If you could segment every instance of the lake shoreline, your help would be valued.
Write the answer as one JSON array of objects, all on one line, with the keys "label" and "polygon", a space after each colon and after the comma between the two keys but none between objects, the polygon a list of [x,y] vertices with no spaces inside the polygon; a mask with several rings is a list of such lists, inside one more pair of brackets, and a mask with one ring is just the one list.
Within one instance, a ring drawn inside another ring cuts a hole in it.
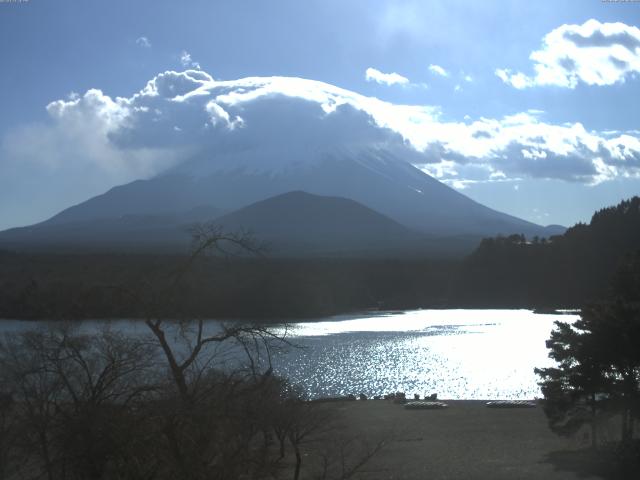
[{"label": "lake shoreline", "polygon": [[[515,311],[520,310],[529,311],[537,315],[575,315],[581,312],[581,308],[541,308],[532,306],[528,307],[492,307],[446,306],[434,306],[430,307],[418,308],[410,307],[405,309],[401,308],[385,309],[364,309],[340,312],[323,315],[315,315],[307,317],[252,318],[238,317],[219,318],[213,317],[199,317],[195,316],[183,319],[172,318],[166,321],[194,321],[201,318],[207,321],[236,322],[240,323],[250,321],[258,325],[273,325],[297,323],[310,323],[330,321],[339,321],[353,318],[386,316],[408,312],[429,311],[475,310],[482,311]],[[46,322],[56,323],[75,322],[111,322],[120,321],[145,322],[145,317],[132,317],[123,318],[97,317],[77,319],[71,318],[66,319],[60,318],[0,318],[0,322],[12,321],[29,323]]]}]

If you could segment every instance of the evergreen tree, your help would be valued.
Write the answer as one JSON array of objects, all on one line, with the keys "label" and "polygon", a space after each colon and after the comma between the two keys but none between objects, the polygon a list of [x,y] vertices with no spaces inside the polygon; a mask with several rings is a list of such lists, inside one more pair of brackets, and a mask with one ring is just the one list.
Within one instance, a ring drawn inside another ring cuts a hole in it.
[{"label": "evergreen tree", "polygon": [[633,438],[634,424],[640,413],[640,282],[640,255],[636,253],[628,258],[616,275],[612,295],[609,300],[592,304],[582,309],[581,318],[572,325],[565,322],[556,322],[556,327],[546,345],[550,350],[549,356],[558,363],[558,367],[535,369],[536,373],[542,377],[540,383],[545,399],[545,409],[551,429],[560,434],[571,434],[587,422],[592,426],[592,446],[597,444],[596,423],[599,413],[619,413],[621,417],[621,441],[626,444]]}]

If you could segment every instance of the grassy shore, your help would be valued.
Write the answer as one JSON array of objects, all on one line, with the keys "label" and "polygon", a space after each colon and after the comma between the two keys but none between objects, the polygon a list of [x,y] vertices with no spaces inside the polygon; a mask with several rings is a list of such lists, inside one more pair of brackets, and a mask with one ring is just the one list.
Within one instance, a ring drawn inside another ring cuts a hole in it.
[{"label": "grassy shore", "polygon": [[590,466],[581,464],[580,455],[588,445],[588,439],[581,434],[574,439],[566,439],[554,435],[547,426],[545,415],[540,407],[525,409],[489,409],[484,401],[445,401],[450,407],[440,410],[408,410],[389,401],[374,401],[338,402],[334,408],[338,409],[343,427],[373,442],[386,437],[385,446],[368,460],[352,478],[377,480],[388,479],[432,479],[492,479],[529,479],[560,480],[584,478],[607,478],[589,474]]}]

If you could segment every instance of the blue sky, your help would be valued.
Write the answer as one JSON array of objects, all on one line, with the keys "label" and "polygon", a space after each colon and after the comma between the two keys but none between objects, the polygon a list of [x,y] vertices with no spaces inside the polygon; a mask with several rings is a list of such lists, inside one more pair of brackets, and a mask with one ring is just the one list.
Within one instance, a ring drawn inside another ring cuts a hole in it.
[{"label": "blue sky", "polygon": [[[640,44],[633,43],[640,20],[640,3],[591,1],[489,2],[459,1],[215,1],[108,1],[31,0],[0,3],[0,108],[0,228],[31,224],[120,183],[161,172],[163,161],[150,166],[144,151],[122,153],[122,146],[98,144],[92,138],[77,138],[104,130],[106,141],[112,141],[114,117],[106,127],[103,107],[98,113],[86,92],[98,88],[105,99],[130,98],[163,71],[203,70],[216,80],[234,80],[250,76],[291,76],[316,80],[393,104],[419,106],[432,113],[424,116],[424,129],[413,132],[399,122],[397,130],[422,151],[439,151],[437,160],[430,153],[421,168],[484,204],[535,222],[569,224],[588,220],[593,211],[640,192]],[[64,114],[83,108],[82,122],[95,128],[88,134],[69,124],[61,109],[46,107],[57,101],[69,103]],[[471,144],[468,139],[491,126],[495,142],[487,145]],[[532,127],[544,141],[524,138],[521,130]],[[145,145],[162,158],[161,145]],[[558,136],[572,137],[560,146]],[[395,124],[376,117],[377,123]]]}]

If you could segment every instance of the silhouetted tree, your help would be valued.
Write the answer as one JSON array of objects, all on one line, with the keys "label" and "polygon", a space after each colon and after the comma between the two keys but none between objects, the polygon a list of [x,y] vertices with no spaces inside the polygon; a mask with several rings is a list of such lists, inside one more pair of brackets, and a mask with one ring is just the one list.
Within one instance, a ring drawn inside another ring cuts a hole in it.
[{"label": "silhouetted tree", "polygon": [[592,446],[597,446],[597,416],[603,406],[603,401],[601,396],[609,392],[610,386],[605,370],[606,366],[599,344],[595,340],[590,330],[591,325],[583,321],[578,321],[573,326],[565,322],[556,322],[556,327],[546,344],[550,351],[549,356],[559,363],[558,367],[535,369],[535,373],[541,376],[541,388],[545,398],[544,407],[551,429],[558,434],[565,435],[573,434],[585,423],[590,423]]},{"label": "silhouetted tree", "polygon": [[131,423],[126,411],[152,388],[153,374],[153,356],[148,343],[106,329],[92,335],[82,334],[63,327],[58,327],[9,335],[0,343],[0,373],[3,384],[9,388],[14,401],[10,412],[19,426],[21,435],[15,446],[25,456],[29,471],[40,472],[49,479],[68,478],[102,478],[107,468],[122,459],[129,443]]},{"label": "silhouetted tree", "polygon": [[630,256],[616,275],[611,299],[591,304],[582,309],[581,318],[572,325],[565,322],[556,322],[556,327],[546,345],[550,350],[549,356],[559,363],[557,367],[536,369],[536,373],[541,376],[541,387],[545,397],[545,409],[552,429],[559,433],[572,433],[586,421],[592,425],[592,445],[597,445],[596,419],[599,412],[620,413],[622,418],[621,429],[621,439],[624,444],[632,439],[635,421],[638,417],[640,404],[640,293],[638,253]]}]

